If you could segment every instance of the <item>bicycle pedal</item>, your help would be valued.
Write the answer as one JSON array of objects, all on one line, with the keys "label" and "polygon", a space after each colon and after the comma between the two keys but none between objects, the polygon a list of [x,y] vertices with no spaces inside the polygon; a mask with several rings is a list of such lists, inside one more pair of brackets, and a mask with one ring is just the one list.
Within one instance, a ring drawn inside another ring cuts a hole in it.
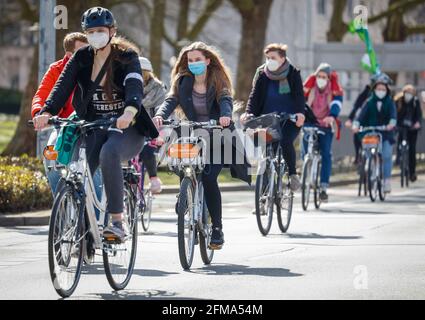
[{"label": "bicycle pedal", "polygon": [[215,244],[209,244],[208,247],[210,250],[221,250],[223,246],[223,244],[219,245]]},{"label": "bicycle pedal", "polygon": [[111,236],[107,236],[105,237],[104,238],[104,242],[108,244],[120,244],[124,242],[122,240],[117,237]]}]

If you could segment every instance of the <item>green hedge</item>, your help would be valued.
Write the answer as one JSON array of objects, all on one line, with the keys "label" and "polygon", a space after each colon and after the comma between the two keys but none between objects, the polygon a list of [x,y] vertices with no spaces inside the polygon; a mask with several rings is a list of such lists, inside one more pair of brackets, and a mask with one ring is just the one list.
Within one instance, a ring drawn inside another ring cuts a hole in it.
[{"label": "green hedge", "polygon": [[52,203],[52,198],[50,188],[47,179],[44,174],[44,170],[41,160],[24,156],[22,157],[0,157],[0,213],[8,213],[23,212],[46,209],[50,208]]}]

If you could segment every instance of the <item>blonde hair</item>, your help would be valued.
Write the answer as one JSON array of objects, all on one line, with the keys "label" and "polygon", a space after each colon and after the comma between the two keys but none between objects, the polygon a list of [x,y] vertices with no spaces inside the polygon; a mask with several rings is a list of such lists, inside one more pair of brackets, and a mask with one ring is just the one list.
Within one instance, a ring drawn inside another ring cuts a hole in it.
[{"label": "blonde hair", "polygon": [[412,90],[410,91],[414,92],[414,96],[416,93],[416,88],[411,84],[406,84],[402,89],[402,91],[395,95],[394,100],[396,102],[397,106],[397,111],[399,112],[402,108],[402,97],[403,99],[405,92],[408,90]]},{"label": "blonde hair", "polygon": [[210,59],[210,63],[207,68],[207,85],[211,85],[214,86],[217,98],[225,94],[233,95],[233,88],[230,70],[225,64],[223,59],[217,49],[202,42],[195,42],[182,49],[172,71],[171,78],[171,88],[170,95],[174,96],[178,96],[178,84],[180,79],[185,76],[192,76],[192,74],[188,68],[188,53],[194,51],[199,51],[204,55],[206,59]]}]

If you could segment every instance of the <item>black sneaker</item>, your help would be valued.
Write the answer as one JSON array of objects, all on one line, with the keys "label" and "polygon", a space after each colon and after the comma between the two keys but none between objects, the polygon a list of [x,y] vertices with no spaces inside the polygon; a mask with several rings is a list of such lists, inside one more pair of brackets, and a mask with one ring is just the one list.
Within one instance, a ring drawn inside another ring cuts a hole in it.
[{"label": "black sneaker", "polygon": [[217,228],[213,228],[211,237],[209,247],[211,250],[220,250],[222,247],[224,243],[224,235],[221,228],[215,227]]},{"label": "black sneaker", "polygon": [[320,193],[319,197],[320,197],[321,202],[328,202],[328,193],[327,195],[326,191],[322,190]]},{"label": "black sneaker", "polygon": [[411,175],[410,178],[411,182],[413,182],[417,181],[417,175],[415,174]]}]

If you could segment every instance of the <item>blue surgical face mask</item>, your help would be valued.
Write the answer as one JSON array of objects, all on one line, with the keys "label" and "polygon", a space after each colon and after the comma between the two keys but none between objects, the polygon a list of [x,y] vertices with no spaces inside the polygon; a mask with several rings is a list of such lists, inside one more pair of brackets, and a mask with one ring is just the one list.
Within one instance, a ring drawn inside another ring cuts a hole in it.
[{"label": "blue surgical face mask", "polygon": [[188,65],[190,72],[196,76],[197,76],[201,75],[205,73],[207,68],[206,63],[205,61],[197,61],[199,62],[189,63]]}]

